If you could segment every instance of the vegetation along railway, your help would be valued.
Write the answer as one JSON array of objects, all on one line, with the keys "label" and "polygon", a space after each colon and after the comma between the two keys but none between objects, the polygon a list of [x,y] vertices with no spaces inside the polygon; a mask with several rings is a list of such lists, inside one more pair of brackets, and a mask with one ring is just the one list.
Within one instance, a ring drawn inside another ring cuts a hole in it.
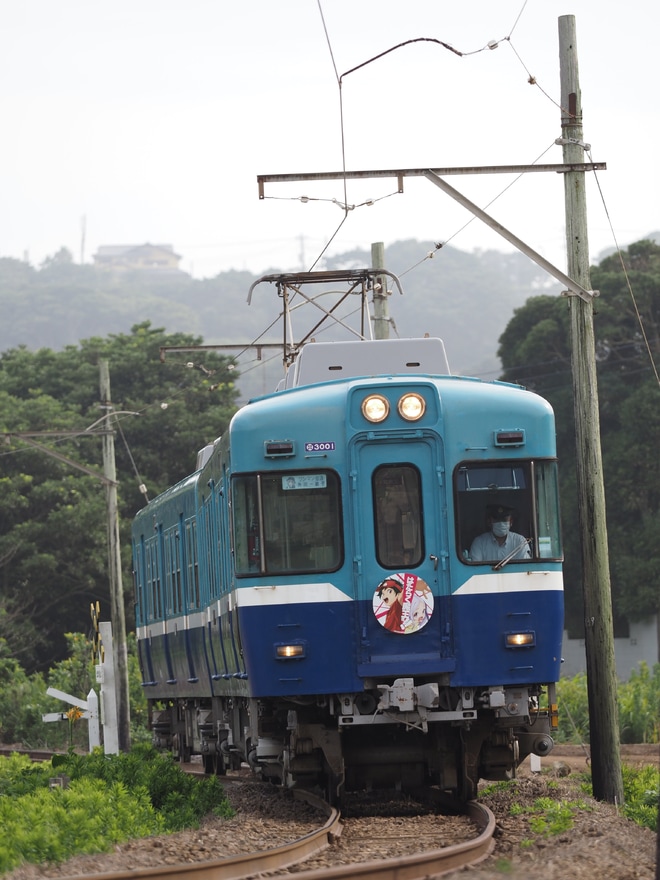
[{"label": "vegetation along railway", "polygon": [[473,802],[448,810],[446,803],[411,803],[409,798],[355,801],[347,817],[318,797],[302,789],[290,792],[262,781],[230,774],[224,779],[225,789],[236,810],[235,819],[216,819],[196,830],[124,843],[113,852],[78,856],[62,864],[23,865],[11,878],[57,877],[61,880],[75,877],[79,880],[118,880],[131,877],[152,878],[167,876],[171,880],[232,880],[292,872],[301,880],[331,880],[336,877],[373,878],[427,878],[455,869],[476,864],[492,853],[495,818],[488,808]]}]

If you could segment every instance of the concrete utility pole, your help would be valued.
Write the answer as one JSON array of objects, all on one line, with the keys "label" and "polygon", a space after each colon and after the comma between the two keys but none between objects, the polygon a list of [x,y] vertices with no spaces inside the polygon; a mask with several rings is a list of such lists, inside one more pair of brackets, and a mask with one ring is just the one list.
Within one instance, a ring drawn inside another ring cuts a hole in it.
[{"label": "concrete utility pole", "polygon": [[[593,302],[569,294],[572,348],[572,366],[576,436],[578,507],[581,540],[591,757],[593,793],[597,799],[619,804],[624,801],[617,710],[617,688],[604,486],[603,479],[593,317]],[[583,160],[586,146],[583,142],[582,114],[578,70],[575,17],[567,14],[559,18],[559,36],[563,157],[565,163],[576,164]],[[564,176],[568,275],[586,289],[590,289],[585,180],[583,171],[567,171]]]},{"label": "concrete utility pole", "polygon": [[[121,563],[114,440],[114,433],[108,432],[102,436],[104,474],[108,481],[106,485],[108,550],[112,631],[114,635],[114,649],[115,683],[117,698],[117,717],[118,743],[120,751],[128,751],[130,747],[130,722],[127,645]],[[111,399],[108,361],[99,360],[101,405],[109,415],[113,410]]]},{"label": "concrete utility pole", "polygon": [[[387,276],[383,275],[378,278],[378,282],[380,286],[379,290],[374,289],[373,299],[374,307],[374,335],[375,339],[388,339],[390,325],[388,305]],[[371,244],[372,269],[385,269],[384,246],[383,242],[379,242]]]}]

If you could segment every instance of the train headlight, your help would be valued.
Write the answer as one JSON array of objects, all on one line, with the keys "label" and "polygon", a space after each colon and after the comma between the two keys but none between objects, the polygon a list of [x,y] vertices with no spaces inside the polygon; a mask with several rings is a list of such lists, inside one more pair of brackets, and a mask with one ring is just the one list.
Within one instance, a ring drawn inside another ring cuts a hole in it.
[{"label": "train headlight", "polygon": [[414,392],[401,397],[398,403],[398,411],[402,418],[409,421],[415,421],[421,418],[425,411],[426,406],[424,398]]},{"label": "train headlight", "polygon": [[369,421],[375,423],[381,422],[388,416],[390,408],[388,400],[381,395],[371,395],[363,400],[361,409],[364,417]]},{"label": "train headlight", "polygon": [[305,656],[305,648],[304,644],[298,643],[292,644],[279,644],[275,645],[275,654],[278,659],[293,659],[303,657]]},{"label": "train headlight", "polygon": [[535,632],[519,632],[517,633],[506,633],[505,640],[506,647],[513,648],[535,646]]}]

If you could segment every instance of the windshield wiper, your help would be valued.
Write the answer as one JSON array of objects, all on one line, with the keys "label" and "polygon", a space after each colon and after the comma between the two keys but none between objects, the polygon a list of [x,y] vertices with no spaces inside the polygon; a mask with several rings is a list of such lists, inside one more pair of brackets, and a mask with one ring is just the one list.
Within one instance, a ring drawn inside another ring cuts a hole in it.
[{"label": "windshield wiper", "polygon": [[517,556],[523,547],[530,544],[533,538],[528,538],[519,543],[509,554],[492,566],[493,570],[496,571],[501,569],[512,559]]}]

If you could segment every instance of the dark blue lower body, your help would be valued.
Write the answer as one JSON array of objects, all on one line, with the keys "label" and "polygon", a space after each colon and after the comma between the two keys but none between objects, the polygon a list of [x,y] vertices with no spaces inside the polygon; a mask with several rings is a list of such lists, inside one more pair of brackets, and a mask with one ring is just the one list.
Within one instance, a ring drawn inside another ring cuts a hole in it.
[{"label": "dark blue lower body", "polygon": [[[302,603],[283,606],[240,607],[240,652],[232,639],[222,639],[217,624],[141,642],[140,653],[144,680],[151,698],[198,696],[242,695],[259,698],[362,691],[365,678],[390,681],[399,677],[415,677],[424,680],[439,680],[453,687],[480,687],[553,682],[559,679],[563,625],[563,595],[559,590],[457,596],[436,600],[433,616],[421,631],[405,635],[388,632],[374,619],[370,602]],[[527,647],[506,647],[506,634],[518,632],[533,633],[534,645]],[[300,656],[278,657],[277,647],[295,646]]]}]

